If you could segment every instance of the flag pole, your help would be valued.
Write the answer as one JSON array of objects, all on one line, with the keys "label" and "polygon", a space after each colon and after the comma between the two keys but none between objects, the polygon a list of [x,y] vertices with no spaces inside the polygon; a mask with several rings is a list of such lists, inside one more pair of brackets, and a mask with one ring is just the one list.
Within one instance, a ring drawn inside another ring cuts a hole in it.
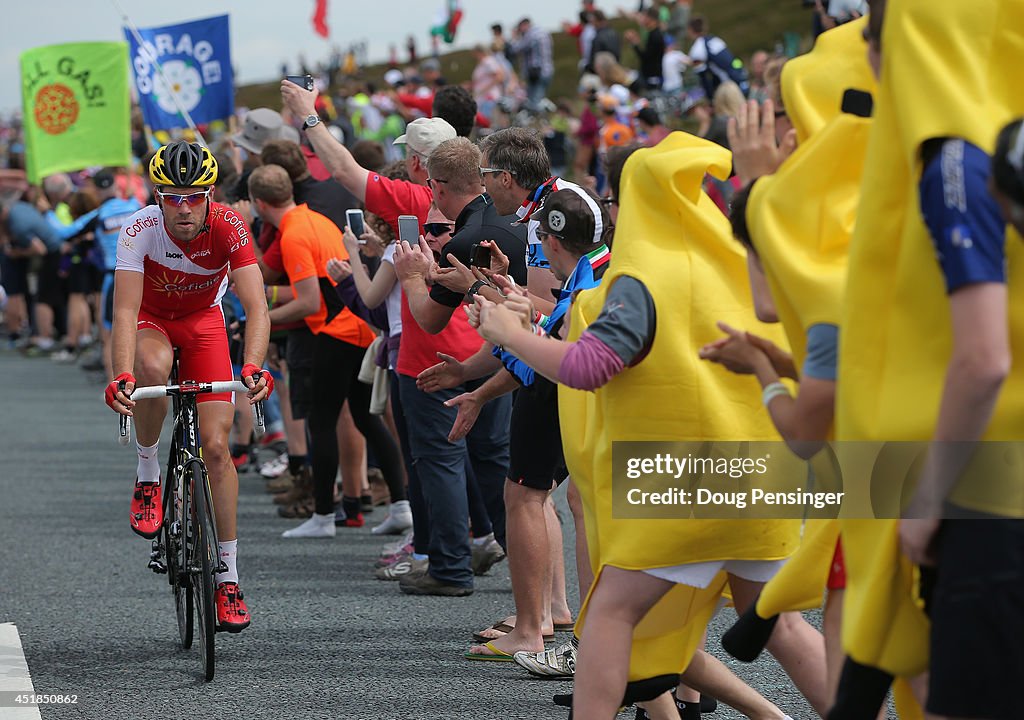
[{"label": "flag pole", "polygon": [[203,146],[208,145],[190,115],[181,102],[179,96],[167,79],[159,60],[154,56],[149,56],[149,52],[137,27],[120,6],[117,0],[111,0],[113,5],[122,18],[142,52],[146,53],[170,93],[175,105],[189,127]]}]

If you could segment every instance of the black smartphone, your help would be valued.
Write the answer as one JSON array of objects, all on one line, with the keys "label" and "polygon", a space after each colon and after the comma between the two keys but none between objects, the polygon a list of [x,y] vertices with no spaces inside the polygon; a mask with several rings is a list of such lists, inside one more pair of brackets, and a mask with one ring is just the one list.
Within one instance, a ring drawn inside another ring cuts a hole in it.
[{"label": "black smartphone", "polygon": [[470,267],[489,268],[491,263],[491,254],[490,247],[481,243],[476,243],[471,247],[470,262]]},{"label": "black smartphone", "polygon": [[845,91],[843,97],[841,107],[842,112],[860,117],[867,118],[871,117],[873,109],[873,98],[871,93],[864,91],[851,88]]},{"label": "black smartphone", "polygon": [[419,242],[420,228],[417,216],[411,215],[402,215],[398,217],[399,240],[407,242],[412,246],[417,246]]},{"label": "black smartphone", "polygon": [[362,243],[361,237],[365,232],[363,211],[359,209],[350,209],[346,211],[346,217],[348,226],[356,237]]},{"label": "black smartphone", "polygon": [[290,82],[304,88],[308,91],[313,91],[315,87],[314,81],[311,75],[305,74],[307,75],[288,75],[285,79]]}]

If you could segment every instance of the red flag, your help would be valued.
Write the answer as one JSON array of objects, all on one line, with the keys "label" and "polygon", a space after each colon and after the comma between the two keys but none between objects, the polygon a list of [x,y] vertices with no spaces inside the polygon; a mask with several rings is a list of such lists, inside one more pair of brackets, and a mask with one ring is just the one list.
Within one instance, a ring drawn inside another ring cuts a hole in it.
[{"label": "red flag", "polygon": [[315,32],[326,39],[329,35],[329,31],[326,20],[327,16],[327,0],[316,0],[316,8],[312,19]]}]

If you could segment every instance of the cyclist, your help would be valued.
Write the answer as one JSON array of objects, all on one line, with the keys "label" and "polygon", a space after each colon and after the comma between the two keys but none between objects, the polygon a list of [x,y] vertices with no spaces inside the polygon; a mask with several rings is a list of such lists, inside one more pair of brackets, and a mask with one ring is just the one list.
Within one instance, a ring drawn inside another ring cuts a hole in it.
[{"label": "cyclist", "polygon": [[[217,179],[217,163],[208,149],[198,144],[179,141],[161,147],[151,161],[148,169],[158,202],[135,213],[122,228],[118,241],[114,288],[112,363],[114,378],[104,391],[107,404],[117,412],[135,417],[138,452],[138,472],[131,502],[130,525],[137,534],[150,539],[158,534],[163,521],[158,454],[159,436],[167,409],[167,399],[149,400],[137,405],[129,396],[136,386],[164,385],[170,376],[175,348],[179,349],[179,377],[200,382],[223,381],[232,377],[226,330],[220,303],[231,276],[247,317],[242,379],[249,388],[250,404],[267,398],[274,387],[272,377],[262,366],[269,338],[269,319],[262,278],[253,250],[251,233],[244,220],[229,207],[211,201],[212,187]],[[238,586],[236,524],[238,478],[230,456],[228,440],[234,414],[231,393],[198,395],[203,454],[208,470],[216,515],[220,557],[228,571],[217,574],[215,598],[219,629],[237,633],[250,624],[250,615]]]}]

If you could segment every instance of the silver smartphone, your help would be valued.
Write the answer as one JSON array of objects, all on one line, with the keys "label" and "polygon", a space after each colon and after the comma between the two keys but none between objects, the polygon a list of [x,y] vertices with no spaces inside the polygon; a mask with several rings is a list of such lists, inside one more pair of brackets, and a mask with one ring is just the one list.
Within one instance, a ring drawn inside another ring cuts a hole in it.
[{"label": "silver smartphone", "polygon": [[398,219],[399,236],[399,240],[408,242],[413,246],[418,245],[420,233],[419,230],[419,221],[417,216],[409,215],[400,215]]},{"label": "silver smartphone", "polygon": [[346,211],[346,220],[348,226],[356,237],[360,244],[365,244],[361,237],[365,232],[364,218],[363,211],[359,209],[350,209]]}]

